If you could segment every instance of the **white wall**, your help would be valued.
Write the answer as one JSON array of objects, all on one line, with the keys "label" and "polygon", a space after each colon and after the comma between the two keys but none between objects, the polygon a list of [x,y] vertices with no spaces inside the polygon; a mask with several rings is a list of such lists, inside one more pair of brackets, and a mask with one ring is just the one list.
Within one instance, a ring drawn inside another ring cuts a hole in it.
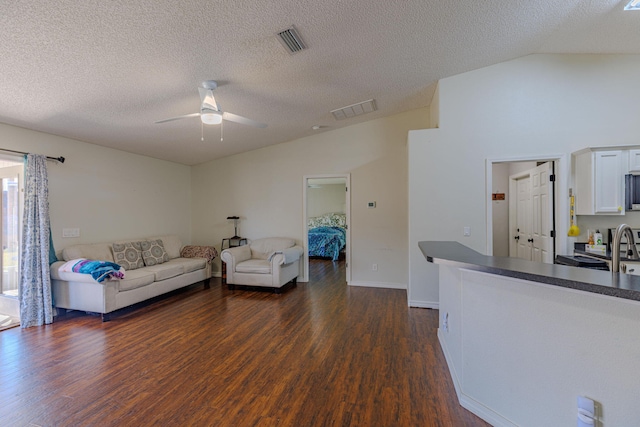
[{"label": "white wall", "polygon": [[[588,146],[635,145],[640,139],[640,122],[637,118],[637,108],[640,97],[640,86],[632,83],[640,72],[640,56],[604,55],[533,55],[444,79],[439,82],[439,129],[412,131],[409,136],[410,284],[410,299],[417,305],[438,306],[438,275],[420,253],[416,242],[423,240],[457,240],[483,254],[487,248],[486,217],[486,159],[531,156],[572,152]],[[471,227],[471,236],[463,238],[462,231],[465,226]],[[557,218],[568,223],[568,218]]]},{"label": "white wall", "polygon": [[577,396],[588,397],[598,402],[601,426],[636,426],[640,417],[640,408],[636,403],[640,372],[635,366],[640,355],[640,335],[639,302],[478,272],[440,265],[441,295],[440,317],[448,312],[448,330],[441,323],[438,333],[461,404],[496,426],[576,426],[577,412]]},{"label": "white wall", "polygon": [[[66,158],[66,163],[48,162],[50,215],[54,245],[58,253],[65,247],[73,244],[110,241],[118,239],[135,238],[161,234],[179,234],[185,243],[189,243],[191,227],[190,167],[98,146],[78,141],[8,125],[0,124],[0,148],[31,152],[55,157],[62,156]],[[62,228],[80,228],[80,238],[62,238]]]},{"label": "white wall", "polygon": [[307,191],[307,214],[309,218],[319,216],[328,213],[346,213],[345,200],[346,187],[345,184],[323,184],[318,187],[310,187]]},{"label": "white wall", "polygon": [[[429,110],[425,108],[314,135],[308,137],[221,159],[193,167],[192,180],[193,239],[195,243],[220,245],[221,239],[233,235],[232,225],[226,221],[226,216],[235,215],[241,216],[240,235],[252,239],[270,236],[287,236],[302,242],[303,219],[302,215],[303,175],[351,173],[351,284],[379,286],[406,287],[408,274],[407,256],[407,134],[409,130],[428,126]],[[367,201],[377,201],[377,209],[367,209]],[[370,270],[373,263],[378,263],[378,272]]]}]

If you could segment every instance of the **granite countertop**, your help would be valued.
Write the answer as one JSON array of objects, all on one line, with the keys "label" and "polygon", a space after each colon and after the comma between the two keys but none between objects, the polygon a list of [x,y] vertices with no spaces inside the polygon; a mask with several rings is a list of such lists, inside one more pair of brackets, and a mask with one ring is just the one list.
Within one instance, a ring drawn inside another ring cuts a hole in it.
[{"label": "granite countertop", "polygon": [[449,241],[421,241],[419,247],[425,257],[429,262],[457,267],[552,285],[621,298],[640,301],[640,276],[631,275],[606,271],[560,265],[539,263],[516,258],[485,256],[457,242]]}]

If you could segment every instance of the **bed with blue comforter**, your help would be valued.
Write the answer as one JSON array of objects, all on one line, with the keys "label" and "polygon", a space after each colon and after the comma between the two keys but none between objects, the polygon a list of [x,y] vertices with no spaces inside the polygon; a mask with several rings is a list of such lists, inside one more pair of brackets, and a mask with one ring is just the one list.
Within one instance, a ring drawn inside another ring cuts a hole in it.
[{"label": "bed with blue comforter", "polygon": [[345,248],[346,242],[346,215],[341,213],[331,213],[308,219],[308,248],[309,256],[316,257],[330,258],[334,261],[338,260],[341,251]]}]

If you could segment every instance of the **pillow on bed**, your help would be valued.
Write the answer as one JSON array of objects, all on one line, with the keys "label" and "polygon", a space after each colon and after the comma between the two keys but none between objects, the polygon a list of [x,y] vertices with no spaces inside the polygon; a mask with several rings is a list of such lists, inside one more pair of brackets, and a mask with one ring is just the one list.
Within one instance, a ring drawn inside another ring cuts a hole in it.
[{"label": "pillow on bed", "polygon": [[346,214],[340,213],[329,213],[323,215],[312,218],[309,218],[308,223],[309,228],[314,228],[323,226],[330,227],[338,227],[345,228],[346,224]]},{"label": "pillow on bed", "polygon": [[128,242],[126,243],[113,243],[112,247],[115,263],[120,265],[126,270],[132,270],[144,267],[145,265],[142,256],[140,242]]}]

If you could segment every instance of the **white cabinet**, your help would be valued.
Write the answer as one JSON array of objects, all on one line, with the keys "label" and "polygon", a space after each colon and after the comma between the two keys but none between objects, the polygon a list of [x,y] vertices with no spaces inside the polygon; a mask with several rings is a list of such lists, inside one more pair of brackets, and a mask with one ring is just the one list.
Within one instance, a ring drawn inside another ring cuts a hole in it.
[{"label": "white cabinet", "polygon": [[627,168],[623,161],[626,157],[621,149],[612,151],[593,151],[579,152],[575,154],[575,173],[576,215],[583,215],[606,214],[611,215],[624,215],[624,176]]},{"label": "white cabinet", "polygon": [[640,174],[640,149],[632,149],[628,151],[629,153],[629,173],[635,173]]}]

